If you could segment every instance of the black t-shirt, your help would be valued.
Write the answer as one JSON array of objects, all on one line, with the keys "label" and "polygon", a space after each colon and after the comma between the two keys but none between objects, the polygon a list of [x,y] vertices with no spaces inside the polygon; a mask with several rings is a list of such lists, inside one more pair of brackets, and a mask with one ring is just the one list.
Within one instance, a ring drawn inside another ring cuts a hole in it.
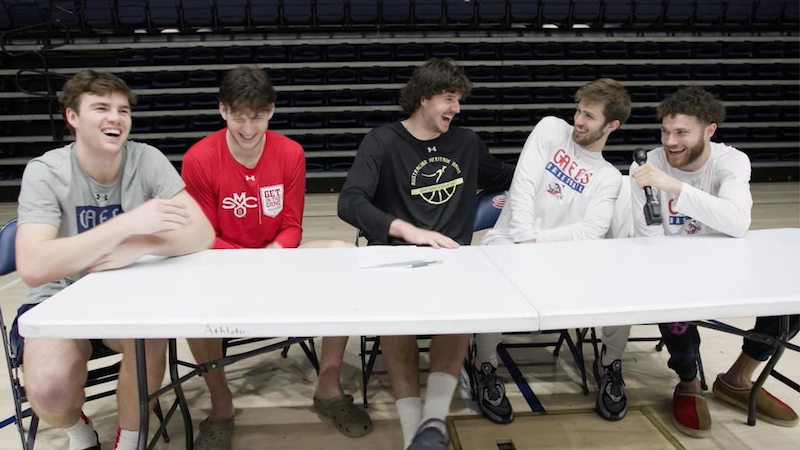
[{"label": "black t-shirt", "polygon": [[370,245],[379,244],[405,244],[402,240],[388,236],[389,224],[396,218],[406,221],[417,227],[442,233],[462,245],[470,245],[473,231],[475,196],[478,187],[489,189],[508,189],[515,169],[490,155],[483,141],[472,131],[451,126],[448,132],[433,140],[421,141],[412,136],[401,123],[397,122],[372,130],[363,140],[338,200],[338,214],[342,219],[363,231]]}]

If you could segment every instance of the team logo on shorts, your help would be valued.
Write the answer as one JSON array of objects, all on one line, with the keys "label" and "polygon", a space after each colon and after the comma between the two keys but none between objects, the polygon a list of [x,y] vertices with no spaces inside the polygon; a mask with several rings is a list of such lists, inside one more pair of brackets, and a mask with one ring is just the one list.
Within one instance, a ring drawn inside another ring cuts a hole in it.
[{"label": "team logo on shorts", "polygon": [[459,164],[447,157],[435,156],[421,161],[412,172],[411,181],[412,190],[411,195],[420,197],[426,202],[432,205],[439,205],[447,203],[454,195],[460,185],[464,183]]},{"label": "team logo on shorts", "polygon": [[278,185],[260,187],[260,196],[263,214],[271,218],[274,218],[282,212],[284,201],[284,187],[283,183]]}]

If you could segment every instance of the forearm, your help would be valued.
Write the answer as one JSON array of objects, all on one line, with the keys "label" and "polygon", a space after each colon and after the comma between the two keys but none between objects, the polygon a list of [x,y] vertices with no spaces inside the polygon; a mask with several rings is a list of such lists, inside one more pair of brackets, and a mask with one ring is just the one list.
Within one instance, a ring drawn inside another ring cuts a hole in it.
[{"label": "forearm", "polygon": [[364,193],[359,193],[356,188],[350,188],[343,191],[339,198],[338,207],[338,214],[341,219],[364,232],[365,235],[383,242],[387,242],[390,231],[390,226],[395,217],[380,210],[371,203]]},{"label": "forearm", "polygon": [[283,248],[297,248],[302,238],[302,231],[300,227],[296,226],[290,226],[280,230],[273,241],[279,245]]},{"label": "forearm", "polygon": [[129,237],[124,243],[132,244],[140,248],[143,253],[162,256],[177,256],[191,253],[210,248],[214,244],[215,236],[213,230],[203,215],[196,216],[191,224],[184,229],[168,231],[147,235],[138,235]]},{"label": "forearm", "polygon": [[59,280],[87,269],[92,266],[114,249],[130,235],[123,214],[109,221],[77,235],[64,238],[54,238],[38,240],[28,239],[25,235],[35,227],[50,226],[33,223],[20,225],[17,238],[17,269],[24,282],[29,286],[34,287],[52,281]]},{"label": "forearm", "polygon": [[685,184],[683,188],[683,192],[676,203],[676,209],[687,215],[720,232],[733,237],[743,237],[749,228],[751,220],[752,199],[749,194],[749,190],[738,198],[729,198],[717,197]]}]

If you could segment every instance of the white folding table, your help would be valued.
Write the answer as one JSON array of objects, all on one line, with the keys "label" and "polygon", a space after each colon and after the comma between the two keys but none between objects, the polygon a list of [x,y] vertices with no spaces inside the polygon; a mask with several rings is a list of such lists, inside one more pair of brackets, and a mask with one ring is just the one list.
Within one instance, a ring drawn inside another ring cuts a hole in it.
[{"label": "white folding table", "polygon": [[[800,229],[752,231],[743,239],[714,236],[606,240],[495,247],[464,247],[457,250],[421,249],[440,263],[416,268],[359,269],[357,254],[363,249],[213,250],[177,258],[140,262],[128,268],[89,275],[20,317],[20,334],[29,338],[136,338],[140,396],[140,449],[146,446],[148,407],[143,354],[144,338],[391,335],[434,334],[546,330],[579,327],[696,320],[739,316],[800,314]],[[786,342],[779,339],[774,365]]]}]

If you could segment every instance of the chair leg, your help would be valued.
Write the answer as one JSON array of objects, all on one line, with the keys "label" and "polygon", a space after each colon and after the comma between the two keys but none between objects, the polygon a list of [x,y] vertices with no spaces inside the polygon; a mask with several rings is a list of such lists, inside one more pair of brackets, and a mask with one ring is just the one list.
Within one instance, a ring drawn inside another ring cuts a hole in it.
[{"label": "chair leg", "polygon": [[[158,419],[160,424],[164,423],[164,418],[163,413],[160,402],[157,397],[153,405],[153,410],[155,415]],[[170,439],[165,426],[162,432],[162,436],[165,443],[169,443]]]},{"label": "chair leg", "polygon": [[599,359],[600,356],[598,346],[598,342],[596,332],[596,330],[593,326],[591,329],[591,337],[595,359],[595,360]]},{"label": "chair leg", "polygon": [[[306,355],[309,361],[314,368],[317,374],[319,374],[319,364],[315,350],[313,348],[313,339],[308,339],[311,343],[311,348],[307,345],[305,341],[301,341],[299,344]],[[289,347],[285,347],[282,353],[287,352]]]},{"label": "chair leg", "polygon": [[707,391],[708,389],[704,372],[704,370],[700,354],[698,352],[697,359],[698,371],[700,378],[701,384],[701,388],[703,391]]},{"label": "chair leg", "polygon": [[367,360],[366,349],[366,336],[360,336],[360,353],[361,361],[362,383],[362,397],[363,405],[365,409],[368,407],[367,392],[367,385],[368,381],[366,373]]},{"label": "chair leg", "polygon": [[375,361],[380,348],[380,337],[376,337],[370,352],[369,358],[367,362],[365,370],[362,371],[362,376],[363,390],[365,409],[367,406],[367,392],[369,380],[373,371]]},{"label": "chair leg", "polygon": [[553,356],[557,358],[559,356],[560,350],[563,344],[565,339],[565,334],[568,332],[564,329],[559,335],[558,341],[557,341],[553,352]]},{"label": "chair leg", "polygon": [[33,412],[31,416],[31,421],[28,432],[27,442],[25,443],[26,447],[26,450],[33,450],[36,436],[38,429],[39,417]]}]

